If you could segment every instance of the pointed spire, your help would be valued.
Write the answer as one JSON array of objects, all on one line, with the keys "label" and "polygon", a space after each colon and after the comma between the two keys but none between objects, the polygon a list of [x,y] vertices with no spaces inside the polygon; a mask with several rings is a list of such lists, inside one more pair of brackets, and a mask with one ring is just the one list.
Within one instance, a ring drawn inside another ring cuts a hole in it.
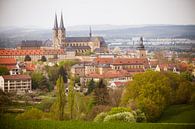
[{"label": "pointed spire", "polygon": [[60,25],[60,29],[65,29],[63,19],[63,13],[61,11],[61,18]]},{"label": "pointed spire", "polygon": [[92,37],[92,34],[91,25],[89,29],[90,29],[90,31],[89,36]]},{"label": "pointed spire", "polygon": [[57,16],[56,12],[55,14],[55,18],[54,23],[54,28],[52,28],[57,30],[58,28]]},{"label": "pointed spire", "polygon": [[143,45],[143,37],[140,37],[140,41]]}]

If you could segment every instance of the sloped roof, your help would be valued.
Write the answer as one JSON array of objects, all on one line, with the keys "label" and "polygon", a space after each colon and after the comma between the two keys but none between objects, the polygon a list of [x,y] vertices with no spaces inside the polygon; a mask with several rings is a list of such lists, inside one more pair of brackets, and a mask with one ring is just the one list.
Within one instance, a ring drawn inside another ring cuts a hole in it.
[{"label": "sloped roof", "polygon": [[17,63],[15,58],[0,58],[0,65],[16,65],[16,63]]},{"label": "sloped roof", "polygon": [[65,53],[63,49],[0,49],[0,56],[18,56],[33,55],[48,55],[59,54],[63,54]]},{"label": "sloped roof", "polygon": [[2,77],[6,80],[25,80],[30,79],[32,78],[28,75],[22,75],[24,74],[20,75],[21,74],[17,75],[3,75]]}]

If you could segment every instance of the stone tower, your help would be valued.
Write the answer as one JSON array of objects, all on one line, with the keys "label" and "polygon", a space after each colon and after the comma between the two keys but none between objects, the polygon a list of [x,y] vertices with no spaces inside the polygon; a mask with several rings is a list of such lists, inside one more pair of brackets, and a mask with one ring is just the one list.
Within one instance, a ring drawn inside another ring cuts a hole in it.
[{"label": "stone tower", "polygon": [[58,33],[59,45],[63,45],[62,44],[65,39],[66,35],[66,31],[64,25],[63,19],[63,15],[61,12],[61,16],[60,25],[58,31]]},{"label": "stone tower", "polygon": [[137,48],[138,52],[139,58],[147,58],[146,52],[145,48],[143,44],[143,37],[140,37],[139,44]]},{"label": "stone tower", "polygon": [[57,16],[55,13],[54,25],[53,29],[52,40],[53,46],[54,48],[58,48],[59,46],[58,33],[58,25]]}]

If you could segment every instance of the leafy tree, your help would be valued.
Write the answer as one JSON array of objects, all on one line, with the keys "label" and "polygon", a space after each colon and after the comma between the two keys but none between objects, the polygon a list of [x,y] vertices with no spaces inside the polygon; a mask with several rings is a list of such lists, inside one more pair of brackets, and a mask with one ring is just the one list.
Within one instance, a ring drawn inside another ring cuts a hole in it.
[{"label": "leafy tree", "polygon": [[184,72],[183,72],[180,74],[181,76],[189,81],[192,81],[193,80],[193,76],[190,72],[186,71]]},{"label": "leafy tree", "polygon": [[71,79],[70,82],[68,89],[68,104],[70,115],[70,119],[73,119],[74,103],[75,99],[74,85],[74,83]]},{"label": "leafy tree", "polygon": [[63,77],[64,84],[65,83],[67,83],[68,79],[67,80],[68,76],[67,73],[63,66],[60,66],[59,71],[59,75]]},{"label": "leafy tree", "polygon": [[177,74],[170,72],[160,72],[148,71],[142,74],[138,74],[133,77],[133,82],[129,83],[125,90],[121,103],[123,106],[123,104],[131,106],[133,105],[132,109],[137,108],[144,112],[147,118],[147,120],[151,121],[155,121],[161,114],[164,110],[165,108],[171,104],[178,104],[185,103],[189,102],[191,94],[191,91],[190,93],[192,87],[191,83],[181,76]]},{"label": "leafy tree", "polygon": [[56,82],[59,76],[59,70],[58,66],[56,66],[48,67],[50,66],[46,67],[46,69],[50,83],[53,85],[55,85]]},{"label": "leafy tree", "polygon": [[54,104],[54,106],[57,110],[56,109],[57,119],[59,120],[63,120],[64,118],[64,109],[66,102],[66,98],[64,84],[62,76],[59,76],[59,77],[56,83],[57,89],[57,100]]},{"label": "leafy tree", "polygon": [[3,66],[0,66],[0,76],[3,75],[9,75],[9,69],[8,71],[7,67]]},{"label": "leafy tree", "polygon": [[45,56],[42,56],[41,59],[42,62],[46,62],[47,60]]},{"label": "leafy tree", "polygon": [[94,101],[95,105],[108,105],[109,103],[109,95],[106,85],[103,80],[102,78],[98,83],[97,86],[94,91]]},{"label": "leafy tree", "polygon": [[24,59],[24,61],[31,61],[31,57],[28,55],[26,55]]},{"label": "leafy tree", "polygon": [[95,81],[92,79],[88,82],[87,87],[88,87],[87,94],[91,94],[89,93],[93,92],[94,88],[95,90],[96,85]]},{"label": "leafy tree", "polygon": [[32,82],[32,89],[38,89],[36,88],[41,89],[46,89],[50,90],[50,85],[48,80],[42,73],[38,72],[34,72],[31,74]]}]

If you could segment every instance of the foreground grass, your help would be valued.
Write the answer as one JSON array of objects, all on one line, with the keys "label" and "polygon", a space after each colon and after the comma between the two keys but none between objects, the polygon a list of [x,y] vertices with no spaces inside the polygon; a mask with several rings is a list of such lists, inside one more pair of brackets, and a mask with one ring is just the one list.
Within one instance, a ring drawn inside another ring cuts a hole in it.
[{"label": "foreground grass", "polygon": [[60,121],[42,120],[23,120],[18,121],[13,119],[3,118],[5,119],[0,119],[0,129],[193,129],[195,128],[195,124],[173,124],[155,123],[97,123],[93,122],[75,121]]},{"label": "foreground grass", "polygon": [[159,121],[159,122],[164,123],[195,123],[195,107],[192,105],[188,105],[182,104],[184,105],[175,105],[171,106],[166,110],[165,111]]}]

